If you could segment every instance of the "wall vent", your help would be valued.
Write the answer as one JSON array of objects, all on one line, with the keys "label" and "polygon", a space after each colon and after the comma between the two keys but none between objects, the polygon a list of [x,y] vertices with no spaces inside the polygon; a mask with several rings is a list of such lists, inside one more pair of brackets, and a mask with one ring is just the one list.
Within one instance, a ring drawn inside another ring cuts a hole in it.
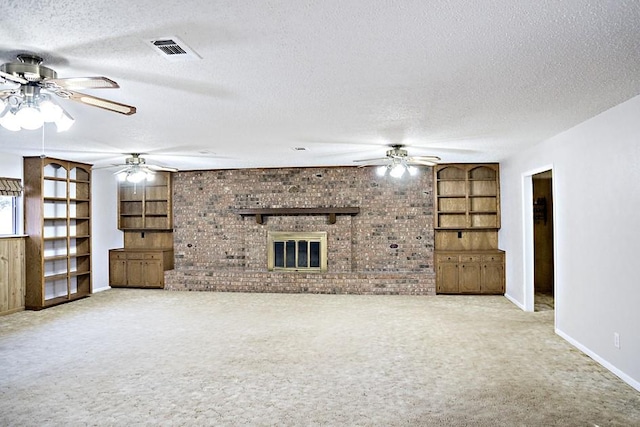
[{"label": "wall vent", "polygon": [[146,40],[147,44],[158,54],[169,61],[174,62],[189,61],[202,59],[201,57],[176,36],[169,36],[167,37],[162,37]]}]

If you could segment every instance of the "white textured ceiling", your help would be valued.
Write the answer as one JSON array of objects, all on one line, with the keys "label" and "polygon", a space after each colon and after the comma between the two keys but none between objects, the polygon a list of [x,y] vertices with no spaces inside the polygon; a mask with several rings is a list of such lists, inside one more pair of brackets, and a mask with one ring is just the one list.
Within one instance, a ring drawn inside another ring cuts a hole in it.
[{"label": "white textured ceiling", "polygon": [[[445,162],[499,161],[514,152],[567,129],[640,93],[640,2],[633,0],[504,0],[488,1],[466,0],[282,0],[278,1],[162,0],[63,1],[3,0],[0,9],[0,63],[13,61],[17,52],[36,52],[62,77],[105,75],[120,83],[121,89],[86,92],[137,106],[138,113],[128,117],[68,101],[59,101],[77,120],[71,131],[58,134],[48,124],[43,135],[46,154],[103,165],[124,161],[122,153],[145,152],[148,161],[185,169],[298,166],[353,165],[353,159],[382,156],[388,144],[406,144],[410,155],[439,155]],[[203,58],[195,62],[168,62],[146,45],[146,40],[165,36],[178,36]],[[11,132],[0,127],[0,151],[34,156],[41,153],[42,131]]]}]

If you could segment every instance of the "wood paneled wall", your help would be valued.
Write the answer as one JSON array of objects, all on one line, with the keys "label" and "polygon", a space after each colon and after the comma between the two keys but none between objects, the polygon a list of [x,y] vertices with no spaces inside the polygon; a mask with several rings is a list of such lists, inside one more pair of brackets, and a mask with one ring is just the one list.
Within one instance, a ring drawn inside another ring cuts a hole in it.
[{"label": "wood paneled wall", "polygon": [[23,310],[25,305],[24,294],[25,296],[25,267],[24,244],[24,238],[20,237],[8,237],[4,238],[0,238],[0,315],[7,314]]}]

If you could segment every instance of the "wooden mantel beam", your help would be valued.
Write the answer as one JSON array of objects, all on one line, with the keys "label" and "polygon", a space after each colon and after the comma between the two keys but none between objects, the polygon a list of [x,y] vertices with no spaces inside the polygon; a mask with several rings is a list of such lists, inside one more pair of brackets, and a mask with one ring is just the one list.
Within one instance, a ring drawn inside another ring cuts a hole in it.
[{"label": "wooden mantel beam", "polygon": [[319,207],[317,208],[254,208],[238,209],[234,211],[239,215],[244,216],[256,215],[255,216],[257,224],[263,224],[263,216],[274,215],[290,216],[295,215],[328,215],[330,224],[335,224],[337,215],[355,215],[360,213],[360,207]]}]

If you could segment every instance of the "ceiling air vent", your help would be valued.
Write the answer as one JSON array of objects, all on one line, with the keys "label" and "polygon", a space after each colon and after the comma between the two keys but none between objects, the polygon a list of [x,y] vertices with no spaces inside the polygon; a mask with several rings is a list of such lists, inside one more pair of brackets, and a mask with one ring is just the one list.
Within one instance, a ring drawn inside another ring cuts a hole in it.
[{"label": "ceiling air vent", "polygon": [[173,62],[197,60],[202,59],[199,55],[185,44],[182,40],[174,36],[166,37],[145,40],[148,44],[155,52],[169,61]]}]

